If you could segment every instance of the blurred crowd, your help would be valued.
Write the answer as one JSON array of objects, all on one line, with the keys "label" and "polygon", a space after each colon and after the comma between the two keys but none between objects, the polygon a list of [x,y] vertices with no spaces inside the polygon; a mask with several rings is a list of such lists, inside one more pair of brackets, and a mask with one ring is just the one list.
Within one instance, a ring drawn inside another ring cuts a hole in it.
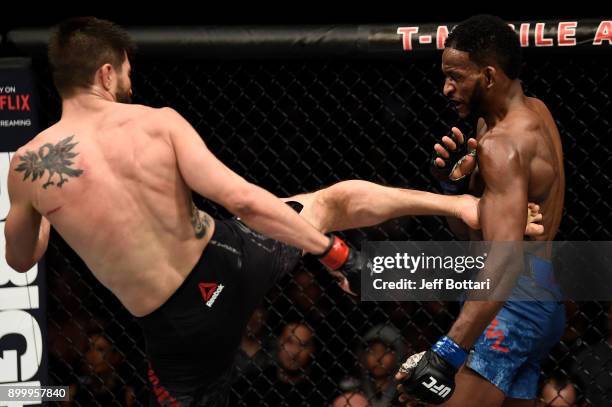
[{"label": "blurred crowd", "polygon": [[[408,355],[425,349],[447,330],[459,311],[458,304],[437,302],[376,303],[360,302],[344,294],[325,273],[314,273],[306,260],[292,275],[284,277],[252,316],[243,336],[240,348],[236,356],[231,405],[254,406],[369,406],[378,407],[399,405],[393,377],[399,366]],[[51,267],[54,272],[49,280],[50,289],[48,326],[50,375],[55,385],[69,385],[72,400],[64,406],[146,406],[148,394],[144,345],[138,326],[116,300],[87,275],[69,276],[74,270]],[[545,360],[541,377],[539,406],[561,406],[602,407],[612,405],[612,303],[576,303],[567,304],[567,328],[562,340]]]}]

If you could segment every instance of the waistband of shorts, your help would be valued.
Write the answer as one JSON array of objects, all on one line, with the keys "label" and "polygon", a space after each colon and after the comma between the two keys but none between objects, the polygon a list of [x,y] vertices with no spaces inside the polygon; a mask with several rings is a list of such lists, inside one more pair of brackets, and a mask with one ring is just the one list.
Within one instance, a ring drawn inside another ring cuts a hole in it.
[{"label": "waistband of shorts", "polygon": [[224,238],[230,231],[230,227],[227,220],[219,220],[215,219],[215,229],[208,244],[204,248],[199,258],[185,279],[173,294],[160,306],[152,312],[142,317],[135,317],[136,320],[141,323],[145,323],[157,320],[160,315],[173,303],[175,299],[180,297],[183,291],[191,285],[191,280],[197,277],[195,271],[204,260],[205,256],[209,251],[214,249],[210,243],[213,240],[224,240]]},{"label": "waistband of shorts", "polygon": [[539,285],[548,286],[559,286],[555,274],[553,264],[550,260],[531,254],[525,254],[526,265],[526,271],[530,277],[534,278]]},{"label": "waistband of shorts", "polygon": [[525,273],[519,279],[519,285],[521,285],[521,281],[529,281],[534,289],[542,289],[552,294],[555,299],[559,300],[561,297],[561,288],[556,276],[553,264],[550,260],[531,254],[525,254]]}]

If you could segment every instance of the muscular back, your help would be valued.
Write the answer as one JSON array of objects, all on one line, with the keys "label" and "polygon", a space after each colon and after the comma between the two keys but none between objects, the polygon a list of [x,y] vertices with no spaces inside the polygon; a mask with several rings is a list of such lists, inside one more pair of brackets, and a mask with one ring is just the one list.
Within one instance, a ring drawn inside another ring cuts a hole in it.
[{"label": "muscular back", "polygon": [[[212,233],[212,224],[209,217],[196,211],[191,200],[191,191],[179,173],[175,152],[168,132],[160,121],[160,110],[142,106],[106,103],[103,108],[81,115],[66,117],[39,135],[16,154],[22,155],[29,151],[48,158],[52,147],[68,143],[76,145],[68,152],[76,154],[68,167],[80,173],[60,168],[56,161],[49,161],[42,179],[22,181],[27,184],[34,208],[49,220],[56,230],[81,257],[101,283],[111,290],[134,315],[145,315],[161,305],[180,285],[200,256]],[[57,172],[49,179],[50,169],[59,171],[67,181],[59,187],[60,176]],[[49,180],[55,184],[43,187]]]},{"label": "muscular back", "polygon": [[[558,230],[561,219],[564,198],[565,180],[563,164],[563,156],[559,132],[550,113],[544,104],[538,99],[525,97],[524,103],[511,109],[503,120],[498,123],[493,129],[488,129],[480,123],[477,139],[483,148],[486,159],[480,161],[479,166],[487,165],[487,161],[492,160],[497,161],[505,159],[508,152],[502,152],[493,145],[503,137],[513,152],[517,154],[517,160],[525,171],[527,195],[528,201],[539,204],[543,213],[543,224],[545,228],[545,234],[534,239],[546,241],[553,240]],[[482,174],[483,168],[478,168],[472,180],[470,187],[471,192],[477,195],[481,195],[487,186]],[[506,173],[499,171],[495,177],[490,177],[489,184],[502,183],[504,177],[511,176],[510,172]],[[500,213],[500,217],[505,215]]]},{"label": "muscular back", "polygon": [[564,201],[565,181],[562,146],[559,133],[555,123],[550,113],[544,104],[540,100],[533,98],[527,98],[527,106],[533,113],[536,130],[530,165],[530,179],[528,193],[529,198],[540,205],[544,214],[543,221],[545,228],[545,234],[536,240],[553,240],[558,231],[561,219]]}]

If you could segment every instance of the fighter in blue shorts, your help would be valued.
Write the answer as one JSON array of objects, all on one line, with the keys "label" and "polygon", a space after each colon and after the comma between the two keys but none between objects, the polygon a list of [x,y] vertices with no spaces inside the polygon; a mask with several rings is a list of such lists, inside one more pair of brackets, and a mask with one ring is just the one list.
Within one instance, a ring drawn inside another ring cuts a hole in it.
[{"label": "fighter in blue shorts", "polygon": [[548,260],[532,255],[525,255],[525,273],[521,275],[513,294],[479,338],[474,346],[474,350],[468,357],[466,366],[487,380],[504,393],[507,398],[516,399],[515,405],[519,405],[518,400],[526,400],[525,405],[532,405],[530,400],[535,399],[539,378],[541,361],[559,340],[565,328],[565,313],[563,304],[559,302],[560,297],[559,286],[555,283],[552,265]]},{"label": "fighter in blue shorts", "polygon": [[[432,171],[447,194],[468,192],[481,197],[479,212],[482,230],[474,231],[459,222],[449,219],[449,225],[459,238],[490,241],[522,241],[525,224],[523,209],[528,200],[541,205],[545,232],[535,240],[553,241],[560,224],[563,206],[565,183],[560,136],[553,118],[545,105],[539,100],[525,95],[518,77],[521,65],[521,49],[518,37],[507,23],[496,17],[482,15],[472,17],[456,26],[447,38],[442,58],[442,70],[445,76],[444,93],[450,100],[461,118],[477,120],[477,148],[474,140],[465,141],[458,128],[453,128],[451,137],[442,137],[442,143],[435,145],[436,156],[432,161]],[[528,254],[496,256],[494,265],[489,256],[486,267],[499,276],[512,276],[519,279],[507,301],[466,301],[458,318],[449,331],[430,350],[410,357],[396,377],[402,381],[400,401],[416,398],[427,403],[466,407],[513,406],[533,406],[541,361],[560,338],[564,327],[564,312],[550,259],[549,246],[543,244],[541,250]],[[468,147],[476,147],[476,151],[468,151]]]}]

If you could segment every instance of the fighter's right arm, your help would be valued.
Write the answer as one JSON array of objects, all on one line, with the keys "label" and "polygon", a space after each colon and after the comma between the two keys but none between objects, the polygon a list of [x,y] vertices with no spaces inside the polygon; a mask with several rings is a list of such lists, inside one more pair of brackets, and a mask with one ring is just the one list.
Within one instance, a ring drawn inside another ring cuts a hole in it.
[{"label": "fighter's right arm", "polygon": [[[465,137],[457,127],[451,128],[453,140],[448,136],[442,137],[441,142],[434,144],[435,157],[431,163],[431,170],[433,175],[437,178],[440,183],[440,188],[445,194],[452,195],[463,193],[467,193],[469,181],[469,177],[460,181],[452,181],[447,177],[458,178],[471,174],[477,164],[474,156],[467,155],[459,167],[454,170],[452,174],[447,173],[461,157],[457,156],[451,157],[451,154],[456,155],[455,150],[462,145],[461,150],[464,150]],[[458,239],[463,240],[468,240],[472,226],[454,217],[447,217],[448,226]],[[478,144],[474,138],[470,138],[467,142],[469,150],[475,150]],[[480,131],[484,122],[479,119],[478,132]]]},{"label": "fighter's right arm", "polygon": [[155,113],[162,127],[168,129],[172,146],[175,152],[180,173],[188,186],[197,193],[223,206],[249,226],[260,233],[315,254],[324,252],[329,243],[329,238],[322,234],[271,193],[247,181],[219,161],[208,149],[202,139],[195,130],[182,116],[172,109],[164,108]]}]

